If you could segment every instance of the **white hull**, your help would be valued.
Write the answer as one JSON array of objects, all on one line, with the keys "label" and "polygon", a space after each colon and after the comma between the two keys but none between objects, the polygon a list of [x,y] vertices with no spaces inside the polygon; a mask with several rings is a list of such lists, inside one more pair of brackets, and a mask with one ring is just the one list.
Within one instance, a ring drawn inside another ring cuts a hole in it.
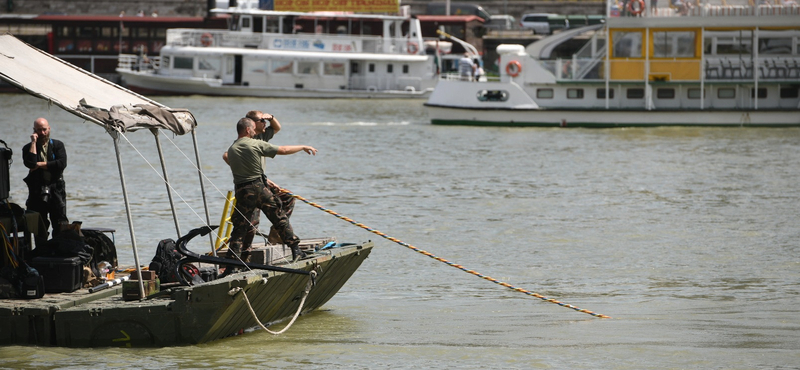
[{"label": "white hull", "polygon": [[535,127],[624,127],[649,126],[800,126],[800,116],[797,112],[775,111],[742,111],[738,110],[718,111],[672,111],[588,110],[584,111],[564,110],[521,109],[499,109],[493,110],[473,109],[433,106],[426,104],[432,124],[444,125],[508,126]]},{"label": "white hull", "polygon": [[[470,82],[441,80],[426,105],[431,124],[446,125],[509,126],[593,127],[652,126],[800,126],[800,113],[795,109],[729,109],[708,107],[704,109],[694,108],[672,108],[650,109],[632,107],[607,109],[603,106],[569,109],[540,107],[521,87],[514,83],[492,82]],[[471,102],[479,92],[485,90],[500,90],[508,92],[508,100],[501,102],[483,102],[481,106]]]},{"label": "white hull", "polygon": [[153,94],[198,95],[225,96],[240,96],[274,98],[374,98],[397,99],[402,98],[425,99],[429,96],[433,89],[428,89],[420,91],[380,90],[307,89],[259,86],[225,85],[218,79],[208,79],[193,77],[174,77],[157,75],[150,73],[118,69],[117,72],[121,75],[125,86],[137,92]]}]

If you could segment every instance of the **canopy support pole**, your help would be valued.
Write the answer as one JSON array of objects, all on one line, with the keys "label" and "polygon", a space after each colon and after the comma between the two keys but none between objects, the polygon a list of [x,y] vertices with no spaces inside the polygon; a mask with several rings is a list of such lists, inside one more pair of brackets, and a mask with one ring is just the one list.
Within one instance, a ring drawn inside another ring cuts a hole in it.
[{"label": "canopy support pole", "polygon": [[159,130],[155,128],[151,128],[150,131],[154,136],[162,170],[163,177],[165,184],[169,201],[172,214],[178,238],[182,235],[180,228],[172,193],[164,156],[160,140],[159,134]]},{"label": "canopy support pole", "polygon": [[[196,130],[191,131],[196,161],[201,191],[203,201],[206,220],[206,224],[209,225],[211,224],[210,215],[204,184],[201,162],[199,154],[197,141]],[[213,233],[209,233],[209,238],[211,251],[213,256],[217,256],[216,251],[214,244]]]},{"label": "canopy support pole", "polygon": [[126,184],[121,158],[119,146],[119,132],[111,129],[107,129],[107,132],[112,136],[114,143],[116,157],[118,166],[126,213],[127,220],[128,222],[136,271],[139,277],[139,295],[141,299],[145,298],[145,295],[140,263],[139,260],[135,234]]}]

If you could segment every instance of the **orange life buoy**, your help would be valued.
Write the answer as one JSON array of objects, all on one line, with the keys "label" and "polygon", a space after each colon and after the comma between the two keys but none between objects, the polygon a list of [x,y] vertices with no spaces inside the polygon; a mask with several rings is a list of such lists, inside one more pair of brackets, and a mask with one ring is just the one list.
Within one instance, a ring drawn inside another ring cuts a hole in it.
[{"label": "orange life buoy", "polygon": [[410,54],[417,54],[419,50],[419,45],[415,42],[408,42],[407,47],[409,55]]},{"label": "orange life buoy", "polygon": [[514,77],[518,76],[522,69],[522,67],[519,61],[514,60],[510,62],[509,62],[506,67],[506,73],[512,77]]},{"label": "orange life buoy", "polygon": [[[634,15],[637,15],[643,12],[645,8],[645,5],[644,0],[629,0],[627,7],[628,12]],[[635,8],[634,9],[634,4],[638,4],[639,5]]]},{"label": "orange life buoy", "polygon": [[201,36],[200,40],[202,45],[206,47],[209,46],[211,46],[213,42],[213,36],[209,33],[203,33]]}]

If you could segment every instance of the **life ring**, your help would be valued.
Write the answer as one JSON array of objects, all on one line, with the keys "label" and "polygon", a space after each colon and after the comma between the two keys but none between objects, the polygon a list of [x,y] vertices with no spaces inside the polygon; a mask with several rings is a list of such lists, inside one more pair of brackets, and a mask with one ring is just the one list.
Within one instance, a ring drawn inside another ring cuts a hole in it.
[{"label": "life ring", "polygon": [[509,62],[506,67],[506,73],[512,77],[517,77],[520,73],[522,69],[521,63],[515,60],[514,60],[510,62]]},{"label": "life ring", "polygon": [[200,40],[201,44],[205,47],[211,46],[213,42],[213,36],[209,33],[203,33],[201,36]]},{"label": "life ring", "polygon": [[[645,5],[644,0],[630,0],[627,5],[627,8],[628,12],[634,15],[638,15],[642,13],[645,9]],[[634,8],[634,4],[638,4],[638,7]]]},{"label": "life ring", "polygon": [[415,42],[409,42],[408,41],[407,46],[408,53],[413,55],[418,53],[419,49],[419,45]]}]

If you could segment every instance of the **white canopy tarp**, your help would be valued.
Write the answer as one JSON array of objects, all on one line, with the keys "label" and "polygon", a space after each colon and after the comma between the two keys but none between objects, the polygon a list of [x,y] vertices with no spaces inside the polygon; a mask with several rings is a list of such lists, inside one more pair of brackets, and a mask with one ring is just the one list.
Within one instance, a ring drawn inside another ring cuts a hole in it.
[{"label": "white canopy tarp", "polygon": [[133,131],[143,128],[158,128],[168,130],[180,135],[192,131],[197,124],[195,119],[188,110],[171,109],[159,103],[121,87],[31,46],[10,35],[0,35],[0,78],[32,95],[49,101],[78,116],[96,123],[124,131]]}]

